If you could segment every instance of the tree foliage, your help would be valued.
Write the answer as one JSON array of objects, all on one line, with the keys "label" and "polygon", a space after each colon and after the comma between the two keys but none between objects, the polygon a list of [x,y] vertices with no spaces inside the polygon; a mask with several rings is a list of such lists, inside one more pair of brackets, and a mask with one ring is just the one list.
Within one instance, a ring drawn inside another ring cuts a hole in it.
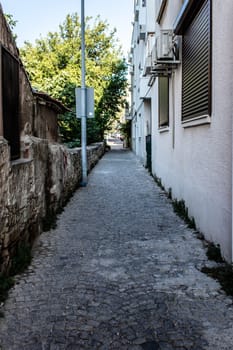
[{"label": "tree foliage", "polygon": [[[72,112],[60,117],[60,128],[64,141],[72,143],[80,139],[80,121],[75,118],[75,87],[81,86],[81,27],[80,20],[77,13],[71,15],[67,15],[64,23],[60,25],[57,32],[49,32],[46,38],[37,39],[34,45],[26,41],[21,51],[21,56],[33,87],[39,90],[46,92],[66,105]],[[110,31],[109,25],[98,17],[94,20],[91,18],[87,18],[86,23],[85,37],[86,45],[86,85],[94,87],[95,93],[95,118],[87,122],[88,140],[90,142],[97,141],[103,139],[104,132],[109,129],[112,122],[116,119],[121,108],[125,104],[126,74],[126,66],[122,58],[122,54],[116,39],[115,38],[115,30]]]},{"label": "tree foliage", "polygon": [[[12,31],[14,30],[18,21],[13,18],[13,15],[9,14],[7,14],[5,13],[4,15],[7,22],[9,26]],[[13,36],[15,40],[17,39],[17,35],[15,34],[13,34]]]},{"label": "tree foliage", "polygon": [[120,123],[119,126],[119,130],[121,134],[124,137],[127,147],[129,147],[131,142],[131,120],[127,120],[123,123]]}]

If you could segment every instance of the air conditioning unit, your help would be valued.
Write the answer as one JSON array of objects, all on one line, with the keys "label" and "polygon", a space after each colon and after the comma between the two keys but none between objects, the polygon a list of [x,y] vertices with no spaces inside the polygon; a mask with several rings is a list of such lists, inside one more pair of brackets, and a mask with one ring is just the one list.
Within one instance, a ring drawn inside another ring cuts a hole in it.
[{"label": "air conditioning unit", "polygon": [[179,58],[179,41],[180,43],[179,37],[174,37],[172,30],[161,30],[158,35],[156,39],[155,44],[152,49],[151,55],[152,57],[152,65],[151,74],[155,76],[164,75],[170,75],[172,72],[172,70],[177,68],[179,63],[180,63]]},{"label": "air conditioning unit", "polygon": [[153,66],[156,62],[157,60],[157,53],[156,44],[154,44],[152,48],[151,55],[151,60]]},{"label": "air conditioning unit", "polygon": [[150,55],[146,57],[143,70],[143,76],[146,76],[150,74],[152,67],[152,60],[151,55]]},{"label": "air conditioning unit", "polygon": [[173,49],[173,31],[171,30],[161,30],[158,37],[156,39],[156,60],[162,60],[164,61],[169,60],[173,60],[174,56]]}]

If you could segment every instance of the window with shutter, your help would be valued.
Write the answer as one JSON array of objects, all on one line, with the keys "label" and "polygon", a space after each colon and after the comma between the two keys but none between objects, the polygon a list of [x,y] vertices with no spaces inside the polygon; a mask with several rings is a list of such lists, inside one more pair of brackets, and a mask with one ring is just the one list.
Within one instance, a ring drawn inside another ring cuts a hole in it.
[{"label": "window with shutter", "polygon": [[1,57],[2,99],[3,128],[3,136],[9,143],[11,154],[11,158],[12,160],[16,159],[20,157],[20,147],[19,124],[19,64],[17,59],[7,50],[1,45]]},{"label": "window with shutter", "polygon": [[169,125],[169,78],[166,76],[161,76],[159,77],[158,78],[158,90],[159,96],[158,100],[159,116],[159,127],[165,127]]},{"label": "window with shutter", "polygon": [[195,16],[183,32],[182,63],[182,120],[185,121],[202,116],[211,114],[211,0],[204,0]]}]

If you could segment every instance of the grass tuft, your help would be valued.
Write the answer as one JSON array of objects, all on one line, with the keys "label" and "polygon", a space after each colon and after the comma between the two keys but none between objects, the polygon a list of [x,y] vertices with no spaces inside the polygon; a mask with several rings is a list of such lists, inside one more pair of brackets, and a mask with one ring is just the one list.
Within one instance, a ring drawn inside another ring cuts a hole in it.
[{"label": "grass tuft", "polygon": [[218,280],[222,288],[228,296],[233,296],[233,266],[225,263],[224,265],[215,267],[203,267],[201,270],[202,272],[215,279]]},{"label": "grass tuft", "polygon": [[[7,299],[9,290],[13,287],[15,283],[14,276],[17,274],[23,273],[30,263],[32,258],[31,251],[31,247],[27,244],[20,244],[17,248],[15,254],[15,256],[13,257],[10,270],[8,274],[1,274],[0,277],[0,304],[5,303],[3,302]],[[4,313],[0,311],[0,317],[4,317]]]},{"label": "grass tuft", "polygon": [[214,243],[208,243],[207,250],[206,254],[209,260],[212,260],[218,262],[224,262],[223,258],[222,257],[220,248],[219,244],[215,245]]}]

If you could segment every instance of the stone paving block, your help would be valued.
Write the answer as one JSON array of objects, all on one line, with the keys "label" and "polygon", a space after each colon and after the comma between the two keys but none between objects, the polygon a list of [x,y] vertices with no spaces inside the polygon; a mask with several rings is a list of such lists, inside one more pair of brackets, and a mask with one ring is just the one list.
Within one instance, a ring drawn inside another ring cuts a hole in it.
[{"label": "stone paving block", "polygon": [[79,188],[59,217],[56,228],[40,236],[34,250],[32,263],[27,272],[17,277],[17,283],[11,291],[8,299],[2,309],[5,315],[0,321],[0,350],[35,350],[141,350],[145,349],[172,350],[233,350],[233,312],[232,299],[225,295],[216,281],[203,274],[200,270],[203,265],[208,263],[202,243],[174,212],[170,201],[130,151],[113,151],[107,153],[94,169],[88,179],[87,188]]}]

